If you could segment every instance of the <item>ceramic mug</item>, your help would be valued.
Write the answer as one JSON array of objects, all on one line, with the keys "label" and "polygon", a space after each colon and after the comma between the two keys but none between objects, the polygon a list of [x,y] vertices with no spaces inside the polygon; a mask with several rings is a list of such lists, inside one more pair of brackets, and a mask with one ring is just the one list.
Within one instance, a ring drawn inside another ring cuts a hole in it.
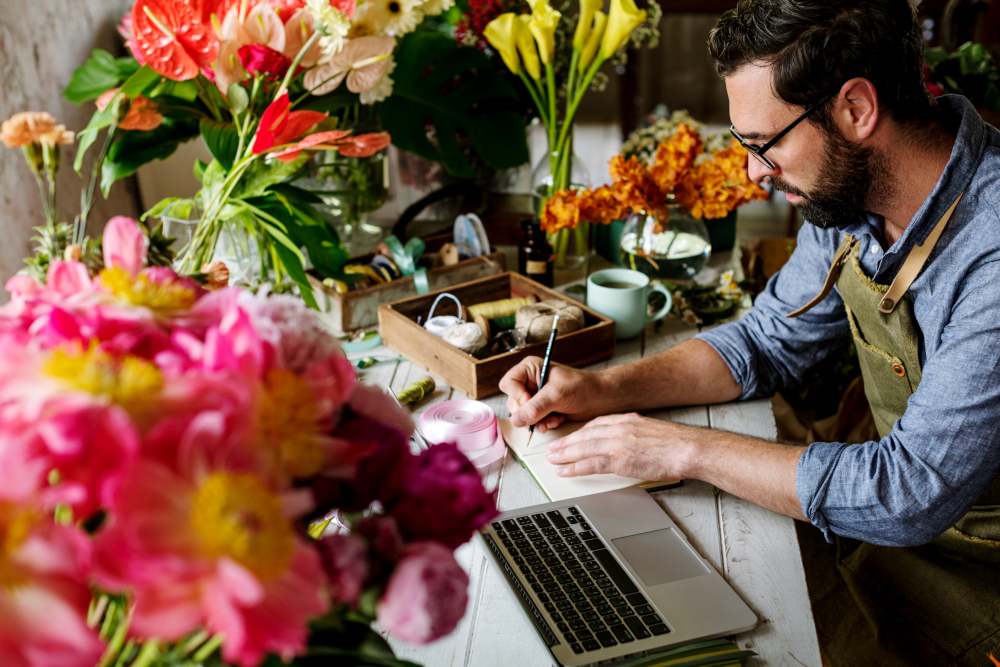
[{"label": "ceramic mug", "polygon": [[[650,285],[650,277],[640,272],[627,269],[608,269],[592,273],[587,280],[587,305],[592,309],[614,320],[617,339],[625,339],[634,337],[642,331],[648,323],[661,319],[670,312],[672,305],[671,293],[661,285]],[[658,312],[651,316],[647,314],[648,297],[653,290],[664,294],[666,303]]]}]

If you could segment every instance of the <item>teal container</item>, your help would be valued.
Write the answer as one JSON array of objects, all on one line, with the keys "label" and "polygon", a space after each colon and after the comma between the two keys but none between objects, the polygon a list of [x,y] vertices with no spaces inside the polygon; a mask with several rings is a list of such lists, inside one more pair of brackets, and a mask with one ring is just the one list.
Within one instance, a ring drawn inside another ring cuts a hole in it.
[{"label": "teal container", "polygon": [[712,251],[716,253],[730,251],[734,248],[736,239],[736,233],[737,211],[733,210],[724,218],[710,220],[706,218],[704,221],[707,228],[710,242],[712,247]]},{"label": "teal container", "polygon": [[594,237],[594,242],[593,246],[597,254],[618,266],[623,266],[621,257],[620,246],[620,240],[625,221],[623,220],[618,220],[607,225],[597,224],[592,225]]}]

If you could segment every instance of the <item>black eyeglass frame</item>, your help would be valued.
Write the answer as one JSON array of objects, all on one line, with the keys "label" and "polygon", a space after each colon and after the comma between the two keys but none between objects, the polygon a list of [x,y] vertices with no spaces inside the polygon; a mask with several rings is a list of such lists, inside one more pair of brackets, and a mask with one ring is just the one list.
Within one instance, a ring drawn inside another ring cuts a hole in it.
[{"label": "black eyeglass frame", "polygon": [[838,93],[830,93],[811,106],[800,116],[771,139],[771,140],[760,146],[749,144],[739,134],[735,129],[735,125],[731,125],[730,132],[748,152],[769,169],[773,170],[776,168],[773,162],[763,154],[770,149],[801,122],[822,105],[834,97]]}]

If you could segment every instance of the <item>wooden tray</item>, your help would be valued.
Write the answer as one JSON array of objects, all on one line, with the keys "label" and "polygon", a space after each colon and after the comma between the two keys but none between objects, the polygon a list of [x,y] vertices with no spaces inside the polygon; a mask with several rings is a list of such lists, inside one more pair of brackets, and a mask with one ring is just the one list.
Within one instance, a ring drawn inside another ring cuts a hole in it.
[{"label": "wooden tray", "polygon": [[[412,276],[400,278],[389,282],[342,294],[322,284],[320,279],[310,274],[309,278],[322,318],[334,331],[342,333],[376,325],[378,321],[377,309],[382,304],[416,296],[417,292]],[[506,270],[506,261],[502,252],[496,251],[489,255],[467,259],[454,265],[435,268],[427,271],[428,282],[431,290],[445,289],[453,285],[501,273]],[[427,254],[434,253],[446,242],[451,241],[451,233],[427,239]],[[368,264],[374,255],[351,259],[350,264]]]},{"label": "wooden tray", "polygon": [[[430,307],[438,294],[448,292],[456,296],[466,307],[480,303],[515,297],[537,296],[539,300],[558,299],[580,306],[584,310],[585,324],[583,329],[558,337],[554,343],[552,361],[575,367],[584,366],[612,356],[615,348],[615,328],[613,320],[597,313],[559,293],[519,274],[508,272],[378,307],[378,321],[383,342],[415,364],[447,382],[455,389],[474,399],[479,399],[499,392],[499,382],[506,372],[526,356],[544,356],[547,341],[533,344],[521,350],[510,352],[480,360],[445,342],[415,322],[419,316],[425,321]],[[442,300],[435,314],[455,314],[455,305],[449,300]]]}]

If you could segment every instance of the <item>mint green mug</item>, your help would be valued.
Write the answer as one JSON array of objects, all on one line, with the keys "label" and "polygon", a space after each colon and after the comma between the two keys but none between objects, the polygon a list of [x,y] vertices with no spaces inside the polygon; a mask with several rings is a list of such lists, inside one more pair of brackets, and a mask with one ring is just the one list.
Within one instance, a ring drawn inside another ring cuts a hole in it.
[{"label": "mint green mug", "polygon": [[[639,334],[647,324],[661,319],[670,312],[672,305],[671,293],[660,284],[650,285],[650,277],[640,272],[627,269],[608,269],[592,273],[587,280],[587,305],[592,309],[614,320],[617,340],[631,338]],[[648,297],[653,290],[665,295],[666,303],[658,312],[651,316],[647,312]]]}]

